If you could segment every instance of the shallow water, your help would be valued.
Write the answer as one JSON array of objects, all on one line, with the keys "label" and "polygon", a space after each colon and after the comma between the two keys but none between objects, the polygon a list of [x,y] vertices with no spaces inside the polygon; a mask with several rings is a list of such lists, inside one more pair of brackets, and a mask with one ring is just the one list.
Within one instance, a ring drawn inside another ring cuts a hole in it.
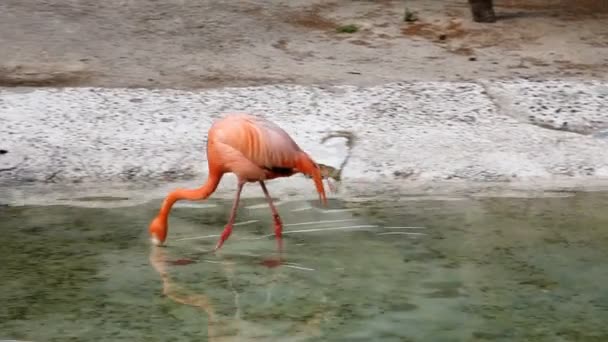
[{"label": "shallow water", "polygon": [[608,210],[608,194],[589,193],[557,198],[422,199],[403,197],[387,204],[370,201],[347,202],[331,201],[329,208],[318,208],[316,202],[288,202],[278,205],[285,224],[283,265],[270,263],[278,257],[268,209],[263,199],[247,199],[239,211],[239,224],[219,254],[208,254],[225,222],[230,202],[212,201],[173,209],[167,248],[150,247],[145,226],[156,213],[159,201],[140,206],[108,209],[59,206],[35,207],[0,207],[0,229],[3,243],[0,252],[0,338],[36,341],[270,341],[303,341],[608,341]]}]

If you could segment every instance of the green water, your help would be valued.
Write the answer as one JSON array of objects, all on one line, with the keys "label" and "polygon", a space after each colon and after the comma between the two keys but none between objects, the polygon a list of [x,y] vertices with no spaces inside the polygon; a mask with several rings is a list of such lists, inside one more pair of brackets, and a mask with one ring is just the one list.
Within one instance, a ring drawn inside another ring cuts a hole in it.
[{"label": "green water", "polygon": [[216,207],[178,207],[171,216],[167,248],[149,246],[145,226],[155,214],[160,201],[139,206],[109,209],[60,206],[36,207],[0,207],[1,246],[0,251],[0,338],[34,341],[515,341],[608,341],[608,194],[594,193],[558,198],[492,198],[457,200],[425,200],[403,197],[389,203],[332,201],[329,212],[318,210],[315,202],[287,202],[278,207],[286,224],[284,264],[273,268],[263,261],[278,257],[272,230],[272,223],[263,199],[247,199],[239,212],[239,225],[218,255],[207,252],[213,245],[225,222],[230,202],[209,201]]}]

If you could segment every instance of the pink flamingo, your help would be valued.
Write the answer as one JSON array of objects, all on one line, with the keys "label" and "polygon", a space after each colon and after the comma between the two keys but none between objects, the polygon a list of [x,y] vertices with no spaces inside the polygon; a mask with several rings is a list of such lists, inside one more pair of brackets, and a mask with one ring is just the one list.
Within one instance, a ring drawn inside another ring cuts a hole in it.
[{"label": "pink flamingo", "polygon": [[300,172],[313,178],[321,203],[326,204],[326,196],[319,167],[308,154],[304,152],[283,129],[268,120],[247,114],[231,114],[215,122],[208,132],[207,150],[209,175],[205,184],[197,189],[178,189],[169,193],[162,204],[159,213],[149,226],[149,232],[152,243],[162,245],[167,237],[169,213],[174,203],[179,200],[187,200],[194,201],[208,198],[216,189],[224,173],[234,173],[238,180],[238,187],[228,221],[215,248],[219,249],[231,234],[243,186],[248,182],[259,182],[267,200],[274,220],[275,235],[280,241],[282,234],[282,221],[263,181],[281,177],[288,177]]}]

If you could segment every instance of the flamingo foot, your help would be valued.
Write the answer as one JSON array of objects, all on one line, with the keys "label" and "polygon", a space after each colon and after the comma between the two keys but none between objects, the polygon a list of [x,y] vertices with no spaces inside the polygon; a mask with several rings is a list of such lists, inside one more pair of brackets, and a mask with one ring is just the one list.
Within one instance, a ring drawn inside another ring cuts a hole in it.
[{"label": "flamingo foot", "polygon": [[215,251],[219,250],[231,234],[232,232],[232,226],[233,225],[230,224],[226,225],[216,246],[214,250]]},{"label": "flamingo foot", "polygon": [[261,262],[261,266],[262,265],[268,268],[274,268],[280,266],[284,264],[283,251],[283,241],[280,232],[279,233],[276,238],[278,255],[276,257],[272,257],[265,259],[264,258]]},{"label": "flamingo foot", "polygon": [[175,266],[181,266],[188,265],[194,263],[195,263],[195,261],[189,258],[183,258],[172,261],[169,261],[168,263]]},{"label": "flamingo foot", "polygon": [[283,264],[283,260],[280,258],[269,258],[261,261],[260,264],[268,268],[275,268],[282,265]]}]

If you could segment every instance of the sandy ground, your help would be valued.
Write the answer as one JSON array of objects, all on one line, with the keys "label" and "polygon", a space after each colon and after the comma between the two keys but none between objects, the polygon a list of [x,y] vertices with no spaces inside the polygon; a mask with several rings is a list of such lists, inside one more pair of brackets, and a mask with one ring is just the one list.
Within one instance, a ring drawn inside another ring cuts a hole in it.
[{"label": "sandy ground", "polygon": [[[469,80],[522,77],[541,79],[555,78],[607,79],[608,75],[608,3],[594,0],[560,0],[496,1],[496,10],[500,20],[495,24],[477,24],[472,22],[466,0],[444,0],[370,1],[358,0],[311,1],[291,0],[285,1],[137,0],[3,0],[0,6],[0,85],[196,88],[256,85],[276,83],[373,85],[393,81],[416,80]],[[355,24],[359,31],[352,33],[339,33],[339,27]],[[415,13],[416,22],[404,22],[406,9]]]},{"label": "sandy ground", "polygon": [[[207,175],[206,132],[220,113],[241,111],[263,115],[283,128],[318,162],[338,167],[350,152],[350,157],[342,172],[341,197],[372,196],[400,191],[425,193],[448,190],[508,189],[553,190],[568,187],[593,189],[608,188],[608,81],[518,81],[476,82],[399,82],[366,87],[338,86],[276,85],[198,90],[194,91],[120,88],[0,89],[0,136],[4,138],[0,147],[9,152],[0,155],[0,198],[26,198],[11,191],[12,186],[27,185],[39,192],[45,192],[45,185],[73,187],[79,195],[117,195],[108,188],[115,185],[155,188],[169,186],[199,187]],[[299,175],[272,181],[272,194],[292,198],[316,197],[310,180]],[[232,196],[236,185],[234,176],[227,174],[217,192]],[[355,145],[349,149],[344,138],[323,139],[333,131],[349,131],[355,138]],[[244,196],[259,195],[259,186],[247,186]],[[7,187],[10,194],[2,194],[2,187]]]}]

